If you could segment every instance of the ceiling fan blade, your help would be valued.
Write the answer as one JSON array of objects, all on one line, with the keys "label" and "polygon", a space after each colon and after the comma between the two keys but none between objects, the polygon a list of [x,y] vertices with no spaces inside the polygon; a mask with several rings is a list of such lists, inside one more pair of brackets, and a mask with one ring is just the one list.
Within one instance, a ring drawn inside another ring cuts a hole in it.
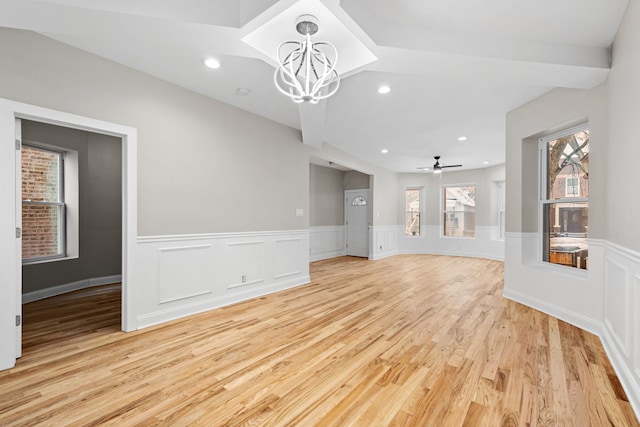
[{"label": "ceiling fan blade", "polygon": [[441,165],[440,168],[449,168],[458,167],[462,167],[462,165]]}]

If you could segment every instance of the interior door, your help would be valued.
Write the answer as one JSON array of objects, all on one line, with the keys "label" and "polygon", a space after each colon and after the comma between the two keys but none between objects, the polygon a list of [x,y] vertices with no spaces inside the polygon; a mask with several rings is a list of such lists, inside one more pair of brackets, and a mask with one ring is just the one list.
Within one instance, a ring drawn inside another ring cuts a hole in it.
[{"label": "interior door", "polygon": [[16,287],[17,287],[15,304],[16,324],[15,338],[16,351],[15,349],[16,358],[21,357],[22,353],[22,236],[22,192],[21,143],[22,139],[21,134],[21,119],[15,119],[15,132],[16,148],[15,152],[16,176],[15,180],[16,186],[15,192],[16,196],[15,222],[16,226],[16,251],[17,257],[16,264]]},{"label": "interior door", "polygon": [[345,215],[346,237],[346,254],[352,256],[365,257],[369,257],[369,229],[370,193],[369,189],[364,189],[360,190],[349,190],[345,191]]}]

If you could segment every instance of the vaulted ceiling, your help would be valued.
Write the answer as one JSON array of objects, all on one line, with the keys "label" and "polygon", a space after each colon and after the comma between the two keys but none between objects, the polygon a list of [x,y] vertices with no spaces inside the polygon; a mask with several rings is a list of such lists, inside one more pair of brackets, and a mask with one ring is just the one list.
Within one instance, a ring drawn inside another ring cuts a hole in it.
[{"label": "vaulted ceiling", "polygon": [[[303,143],[318,147],[324,141],[369,162],[397,172],[416,172],[416,168],[433,164],[433,156],[442,155],[441,164],[463,164],[465,169],[480,168],[504,162],[505,113],[556,87],[589,89],[605,81],[610,66],[610,49],[628,0],[279,0],[2,0],[0,7],[0,26],[31,30],[280,123],[302,130]],[[337,94],[317,105],[295,104],[274,87],[275,45],[286,39],[301,39],[295,28],[296,17],[308,12],[319,18],[320,30],[313,38],[334,43],[338,49],[341,84]],[[203,67],[203,59],[214,56],[222,65],[217,71]],[[392,90],[383,96],[376,89],[387,84]]]}]

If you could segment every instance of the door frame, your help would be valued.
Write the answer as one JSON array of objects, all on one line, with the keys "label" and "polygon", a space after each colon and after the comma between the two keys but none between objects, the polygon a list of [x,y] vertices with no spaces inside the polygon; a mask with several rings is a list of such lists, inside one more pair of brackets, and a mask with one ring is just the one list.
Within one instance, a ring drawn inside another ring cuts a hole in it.
[{"label": "door frame", "polygon": [[135,275],[134,253],[137,241],[137,130],[134,128],[41,107],[0,98],[0,271],[2,275],[0,282],[0,370],[12,368],[19,354],[17,350],[18,330],[16,323],[16,315],[21,315],[21,302],[22,286],[20,270],[22,263],[22,256],[16,239],[16,229],[19,225],[17,214],[22,206],[18,203],[17,184],[20,175],[16,163],[16,119],[24,119],[103,134],[119,137],[122,141],[122,309],[121,327],[124,332],[137,330],[133,287],[128,280]]},{"label": "door frame", "polygon": [[349,226],[347,222],[348,220],[350,205],[348,202],[349,196],[351,194],[356,194],[364,192],[368,193],[367,194],[367,258],[371,260],[371,250],[372,240],[370,234],[371,221],[372,217],[371,196],[371,189],[365,188],[361,189],[344,190],[344,199],[345,201],[344,206],[345,246],[345,253],[348,253],[348,246]]}]

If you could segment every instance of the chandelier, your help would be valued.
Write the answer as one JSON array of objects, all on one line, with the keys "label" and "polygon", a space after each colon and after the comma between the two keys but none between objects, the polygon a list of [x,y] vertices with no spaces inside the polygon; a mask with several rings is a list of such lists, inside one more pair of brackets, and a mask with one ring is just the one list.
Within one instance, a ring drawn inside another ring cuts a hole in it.
[{"label": "chandelier", "polygon": [[309,14],[298,17],[296,29],[299,33],[305,36],[305,41],[284,41],[277,47],[277,57],[279,65],[274,74],[274,82],[279,91],[288,96],[296,103],[309,102],[316,105],[320,100],[330,97],[337,91],[340,81],[339,76],[336,70],[337,54],[336,48],[330,42],[312,42],[310,37],[318,31],[317,19]]}]

